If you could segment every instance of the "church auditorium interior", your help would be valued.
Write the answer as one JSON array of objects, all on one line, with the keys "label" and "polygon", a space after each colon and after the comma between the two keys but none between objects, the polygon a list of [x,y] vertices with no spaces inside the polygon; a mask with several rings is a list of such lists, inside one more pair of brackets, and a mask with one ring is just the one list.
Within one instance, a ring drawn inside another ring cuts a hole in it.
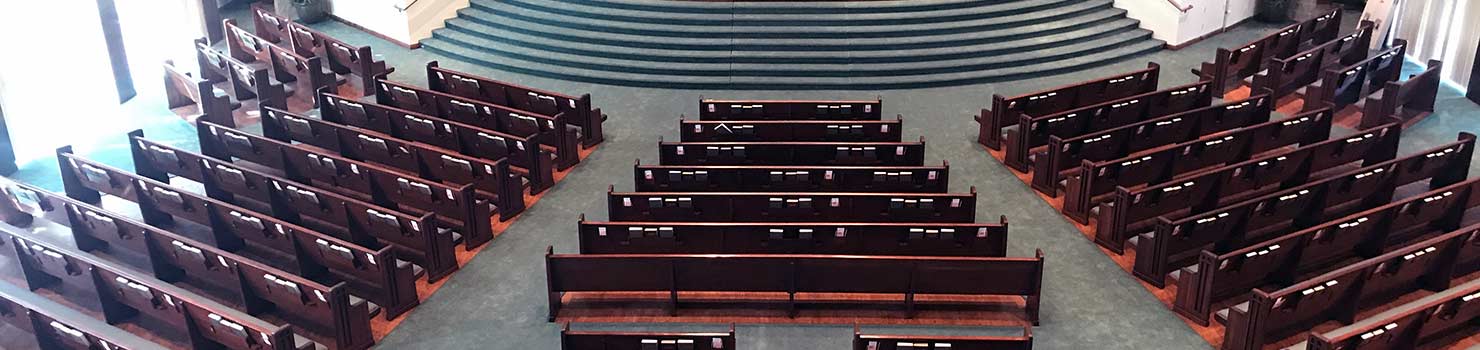
[{"label": "church auditorium interior", "polygon": [[0,61],[0,203],[0,349],[360,350],[381,349],[747,350],[752,349],[951,350],[1104,349],[1337,350],[1480,349],[1480,208],[1480,166],[1475,150],[1480,127],[1480,1],[1456,0],[163,0],[67,2],[65,7],[23,3],[0,17],[0,33],[13,53]]}]

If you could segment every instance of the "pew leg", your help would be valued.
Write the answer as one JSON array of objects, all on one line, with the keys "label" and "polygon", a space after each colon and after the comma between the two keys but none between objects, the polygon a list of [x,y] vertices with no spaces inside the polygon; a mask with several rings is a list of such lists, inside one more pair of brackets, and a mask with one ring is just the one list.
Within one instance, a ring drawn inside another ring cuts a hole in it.
[{"label": "pew leg", "polygon": [[788,292],[788,317],[793,319],[797,317],[798,313],[797,307],[796,303],[795,292]]},{"label": "pew leg", "polygon": [[913,292],[905,294],[905,299],[906,319],[914,319],[917,313],[915,302],[915,296]]},{"label": "pew leg", "polygon": [[547,292],[548,304],[547,322],[554,322],[556,319],[561,305],[562,293],[558,292]]},{"label": "pew leg", "polygon": [[672,289],[670,292],[670,302],[668,308],[669,308],[668,312],[670,316],[676,317],[678,309],[678,293],[676,289]]}]

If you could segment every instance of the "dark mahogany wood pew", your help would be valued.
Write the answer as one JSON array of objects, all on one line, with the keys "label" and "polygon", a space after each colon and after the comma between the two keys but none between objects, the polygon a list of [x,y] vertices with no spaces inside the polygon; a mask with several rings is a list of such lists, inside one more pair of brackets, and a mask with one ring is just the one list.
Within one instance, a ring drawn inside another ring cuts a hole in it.
[{"label": "dark mahogany wood pew", "polygon": [[582,216],[579,229],[581,254],[814,254],[1001,257],[1006,255],[1008,228],[1005,216],[998,224],[975,223],[750,223],[724,222],[616,222],[588,221]]},{"label": "dark mahogany wood pew", "polygon": [[700,104],[699,120],[710,121],[739,120],[882,120],[882,99],[849,101],[843,100],[741,100],[701,99]]},{"label": "dark mahogany wood pew", "polygon": [[1342,111],[1348,106],[1364,102],[1363,97],[1375,92],[1367,90],[1369,86],[1375,90],[1385,87],[1387,83],[1399,80],[1407,46],[1407,42],[1401,39],[1393,39],[1392,46],[1365,59],[1342,67],[1329,68],[1321,73],[1321,84],[1313,91],[1308,91],[1305,105],[1307,110],[1318,108],[1330,103],[1335,111]]},{"label": "dark mahogany wood pew", "polygon": [[540,143],[553,149],[555,165],[558,170],[565,170],[579,163],[580,151],[577,132],[568,127],[570,116],[563,114],[548,115],[530,111],[501,106],[459,96],[425,89],[407,84],[390,81],[382,77],[378,82],[375,94],[377,103],[383,105],[439,117],[452,121],[515,135],[537,135]]},{"label": "dark mahogany wood pew", "polygon": [[1246,79],[1266,69],[1266,64],[1271,58],[1285,59],[1298,53],[1302,48],[1331,41],[1339,35],[1342,14],[1341,9],[1337,8],[1323,15],[1293,24],[1234,49],[1219,48],[1213,62],[1204,62],[1199,69],[1191,70],[1203,80],[1211,80],[1214,93],[1221,95],[1242,85]]},{"label": "dark mahogany wood pew", "polygon": [[1028,172],[1031,164],[1030,153],[1033,149],[1046,145],[1052,135],[1066,138],[1116,127],[1140,121],[1209,106],[1213,95],[1208,88],[1208,80],[1195,83],[1114,100],[1047,115],[1031,115],[1019,114],[1018,128],[1008,131],[1006,135],[1006,150],[1003,161],[1007,166],[1020,172]]},{"label": "dark mahogany wood pew", "polygon": [[295,53],[304,57],[322,57],[327,64],[329,70],[341,75],[352,75],[360,78],[360,86],[363,90],[364,96],[368,96],[374,93],[374,83],[377,76],[387,75],[394,71],[394,67],[388,67],[384,61],[372,53],[371,46],[356,46],[334,38],[300,23],[290,21],[288,24],[291,41]]},{"label": "dark mahogany wood pew", "polygon": [[1060,177],[1072,174],[1085,161],[1101,161],[1121,158],[1165,146],[1195,140],[1205,135],[1215,134],[1268,122],[1273,106],[1267,94],[1260,94],[1249,98],[1191,110],[1068,138],[1050,136],[1045,151],[1035,152],[1032,187],[1042,193],[1057,197]]},{"label": "dark mahogany wood pew", "polygon": [[432,90],[513,108],[550,116],[565,115],[570,126],[579,129],[578,136],[581,146],[589,148],[604,141],[604,135],[602,125],[608,118],[600,108],[593,108],[591,94],[576,96],[514,84],[440,67],[437,61],[427,63],[427,77],[428,85]]},{"label": "dark mahogany wood pew", "polygon": [[236,25],[234,20],[226,19],[223,26],[226,31],[227,46],[232,57],[242,62],[249,63],[260,62],[269,66],[273,78],[291,87],[285,90],[287,96],[311,96],[306,99],[312,100],[311,94],[323,87],[336,87],[342,82],[333,72],[326,69],[323,65],[321,57],[301,56],[290,48],[274,44]]},{"label": "dark mahogany wood pew", "polygon": [[325,121],[379,132],[403,139],[427,144],[458,152],[465,155],[492,161],[507,158],[509,164],[518,169],[511,169],[529,181],[529,194],[538,194],[553,186],[555,167],[552,153],[540,146],[543,136],[533,132],[527,132],[520,136],[514,133],[504,132],[384,105],[358,101],[342,96],[320,92],[319,101],[321,118]]},{"label": "dark mahogany wood pew", "polygon": [[291,45],[292,36],[288,24],[292,21],[286,17],[278,16],[273,9],[264,3],[253,3],[251,7],[255,35],[269,42],[281,45]]},{"label": "dark mahogany wood pew", "polygon": [[172,61],[166,60],[163,65],[165,74],[164,79],[165,93],[168,107],[172,109],[193,105],[197,106],[198,119],[203,119],[226,125],[234,125],[233,112],[241,107],[240,103],[232,100],[225,91],[215,88],[212,82],[198,77],[191,73],[176,67]]},{"label": "dark mahogany wood pew", "polygon": [[[7,339],[6,343],[14,345],[33,346],[39,349],[84,350],[105,350],[156,349],[162,346],[103,322],[88,317],[64,306],[31,293],[27,293],[7,284],[0,288],[0,324],[6,324],[33,336],[22,344],[13,343],[14,339]],[[6,335],[15,335],[6,331]]]},{"label": "dark mahogany wood pew", "polygon": [[[752,255],[618,254],[553,254],[553,248],[547,248],[546,259],[550,321],[555,320],[563,304],[562,297],[567,292],[669,292],[669,315],[677,315],[680,305],[679,292],[784,292],[792,297],[784,305],[794,318],[801,303],[795,299],[795,293],[841,293],[902,294],[906,317],[913,317],[916,309],[915,296],[938,294],[965,295],[1008,295],[1025,297],[1027,319],[1037,325],[1044,256],[1040,249],[1033,258],[989,257],[936,257],[760,254]],[[870,308],[895,307],[899,304],[866,303],[861,301],[850,305]]]},{"label": "dark mahogany wood pew", "polygon": [[1429,60],[1427,66],[1423,72],[1412,76],[1401,82],[1387,82],[1381,93],[1380,97],[1369,96],[1364,108],[1359,127],[1374,124],[1393,117],[1400,119],[1405,127],[1411,126],[1433,113],[1441,78],[1442,62],[1438,60]]},{"label": "dark mahogany wood pew", "polygon": [[1292,283],[1300,275],[1323,271],[1328,268],[1344,266],[1346,261],[1358,257],[1366,258],[1381,255],[1391,247],[1432,232],[1446,232],[1459,229],[1464,213],[1480,202],[1480,180],[1471,180],[1443,187],[1392,203],[1352,214],[1292,233],[1252,243],[1243,248],[1219,253],[1203,251],[1196,266],[1182,268],[1183,278],[1178,280],[1178,291],[1173,306],[1175,312],[1202,324],[1207,324],[1216,304],[1256,287],[1272,283]]},{"label": "dark mahogany wood pew", "polygon": [[1148,61],[1146,69],[1135,71],[1011,97],[1005,97],[994,93],[990,109],[982,109],[979,115],[973,117],[980,125],[978,143],[995,150],[1001,149],[1004,128],[1017,125],[1021,115],[1039,116],[1048,115],[1132,96],[1156,91],[1159,80],[1160,65]]},{"label": "dark mahogany wood pew", "polygon": [[659,164],[664,165],[819,165],[924,166],[925,140],[922,136],[918,142],[667,142],[659,140]]},{"label": "dark mahogany wood pew", "polygon": [[1474,244],[1480,237],[1480,225],[1466,228],[1399,248],[1373,258],[1360,261],[1279,289],[1256,288],[1247,304],[1230,308],[1222,348],[1230,350],[1260,349],[1267,343],[1308,330],[1312,326],[1332,320],[1348,325],[1354,323],[1359,311],[1389,302],[1395,298],[1414,291],[1422,290],[1441,292],[1450,287],[1453,279],[1473,271],[1480,266],[1480,244]]},{"label": "dark mahogany wood pew", "polygon": [[[325,285],[334,285],[344,281],[352,293],[376,303],[373,307],[384,308],[389,319],[418,304],[411,266],[386,267],[382,263],[395,264],[397,256],[388,248],[373,250],[247,209],[174,189],[188,205],[168,206],[139,196],[138,210],[156,222],[167,219],[172,221],[146,225],[104,210],[86,202],[55,194],[27,185],[12,183],[6,190],[14,199],[21,195],[35,199],[38,205],[25,207],[15,214],[46,218],[72,228],[76,246],[85,251],[103,252],[140,267],[150,265],[152,251],[143,233],[183,227],[174,224],[173,218],[182,218],[208,228],[212,246],[234,254],[249,253],[248,259],[267,261],[270,265]],[[136,183],[163,189],[163,183],[136,178]],[[73,188],[83,196],[92,196],[96,191]],[[143,187],[136,186],[119,188],[123,192]],[[172,232],[160,235],[176,236]]]},{"label": "dark mahogany wood pew", "polygon": [[[147,225],[114,215],[98,219],[118,228],[134,228],[126,231],[119,230],[112,234],[142,233],[135,242],[123,242],[130,237],[110,237],[103,231],[73,230],[73,234],[97,234],[88,238],[121,248],[142,246],[142,251],[132,251],[146,259],[134,267],[150,268],[159,279],[183,283],[202,289],[220,301],[252,314],[269,314],[292,324],[299,333],[335,349],[368,349],[374,341],[370,333],[370,307],[363,301],[351,303],[348,283],[338,282],[331,286],[301,277],[186,236],[154,227],[178,227],[174,218],[183,218],[209,226],[215,245],[239,246],[242,238],[211,223],[229,216],[226,212],[235,211],[258,218],[250,211],[199,197],[157,181],[74,156],[67,147],[57,152],[62,168],[62,180],[68,197],[101,206],[103,193],[136,203]],[[94,218],[106,214],[100,208],[76,208],[80,211],[92,212]]]},{"label": "dark mahogany wood pew", "polygon": [[1064,184],[1066,195],[1062,213],[1081,224],[1088,224],[1094,209],[1105,201],[1105,195],[1114,193],[1117,187],[1133,188],[1141,185],[1168,182],[1206,168],[1236,163],[1266,152],[1293,145],[1308,145],[1327,140],[1333,121],[1331,109],[1322,109],[1308,112],[1282,120],[1272,121],[1213,135],[1120,158],[1098,162],[1082,161],[1077,171],[1066,174]]},{"label": "dark mahogany wood pew", "polygon": [[1099,211],[1095,240],[1099,245],[1116,253],[1122,253],[1126,241],[1152,227],[1156,218],[1179,219],[1189,213],[1199,213],[1214,209],[1222,205],[1273,190],[1286,189],[1303,184],[1314,174],[1335,169],[1347,164],[1360,162],[1365,167],[1395,158],[1402,125],[1391,123],[1379,127],[1361,131],[1350,137],[1330,140],[1298,148],[1288,152],[1270,154],[1238,163],[1200,172],[1185,178],[1132,190],[1122,186],[1117,188],[1114,199]]},{"label": "dark mahogany wood pew", "polygon": [[473,185],[481,199],[495,204],[500,221],[507,221],[525,210],[523,184],[521,179],[510,172],[506,157],[490,161],[467,157],[436,146],[402,140],[377,132],[323,121],[268,108],[262,112],[264,136],[288,143],[294,141],[338,152],[347,158],[390,166],[405,172],[416,174],[425,179],[436,180],[453,187]]},{"label": "dark mahogany wood pew", "polygon": [[1133,274],[1155,286],[1163,286],[1166,273],[1196,258],[1199,250],[1221,253],[1241,248],[1251,243],[1317,225],[1325,221],[1386,204],[1394,198],[1398,189],[1409,184],[1427,182],[1428,189],[1436,189],[1462,181],[1467,174],[1475,141],[1475,135],[1462,133],[1458,141],[1436,147],[1397,159],[1376,164],[1335,176],[1312,181],[1302,185],[1245,200],[1241,202],[1174,220],[1159,218],[1153,231],[1139,236]]},{"label": "dark mahogany wood pew", "polygon": [[383,166],[351,160],[342,156],[312,150],[209,123],[203,122],[198,127],[201,138],[202,153],[223,160],[240,160],[283,171],[288,179],[315,185],[321,185],[345,195],[367,198],[369,202],[412,215],[434,214],[440,227],[427,230],[445,228],[454,232],[455,239],[465,239],[465,247],[470,250],[493,239],[491,223],[493,207],[488,203],[478,201],[473,185],[451,187]]},{"label": "dark mahogany wood pew", "polygon": [[[203,184],[209,197],[238,205],[248,205],[248,200],[266,205],[272,216],[355,242],[364,247],[393,247],[395,255],[375,259],[382,262],[395,262],[395,269],[381,286],[395,296],[378,303],[390,310],[388,316],[398,314],[399,306],[412,307],[401,300],[414,299],[414,292],[396,286],[404,286],[400,262],[391,258],[404,258],[426,269],[430,281],[436,281],[458,268],[454,258],[454,243],[451,235],[423,229],[435,227],[434,214],[426,213],[419,218],[356,199],[213,158],[145,139],[138,136],[131,136],[136,172],[158,180],[173,175]],[[357,274],[371,271],[358,263]],[[331,253],[344,251],[331,245],[327,247]],[[325,251],[325,245],[314,242],[320,251]],[[242,221],[234,215],[229,222]],[[346,248],[357,249],[354,245],[342,245]],[[366,275],[363,280],[376,280]]]},{"label": "dark mahogany wood pew", "polygon": [[869,120],[847,121],[813,120],[712,121],[690,120],[680,120],[680,140],[686,142],[730,142],[763,141],[836,142],[903,142],[902,129],[902,115],[893,120]]},{"label": "dark mahogany wood pew", "polygon": [[916,335],[865,334],[855,325],[855,333],[851,349],[856,350],[1032,350],[1032,334],[1031,327],[1024,326],[1022,336],[938,336]]},{"label": "dark mahogany wood pew", "polygon": [[561,350],[737,350],[734,324],[731,324],[727,333],[685,333],[663,332],[624,332],[602,331],[572,331],[569,323],[561,325]]},{"label": "dark mahogany wood pew", "polygon": [[1326,69],[1344,66],[1365,60],[1370,47],[1374,24],[1369,21],[1363,21],[1357,31],[1342,37],[1315,46],[1307,50],[1299,52],[1287,58],[1270,58],[1264,73],[1253,77],[1252,86],[1255,91],[1266,89],[1272,91],[1274,96],[1287,96],[1319,81],[1322,73]]},{"label": "dark mahogany wood pew", "polygon": [[807,166],[803,165],[781,166],[710,166],[644,165],[639,162],[634,163],[634,183],[638,192],[703,192],[708,191],[731,192],[764,191],[832,192],[836,191],[857,192],[907,192],[944,193],[948,191],[950,166],[946,161],[937,166]]},{"label": "dark mahogany wood pew", "polygon": [[307,338],[298,337],[289,326],[273,324],[131,268],[124,268],[68,246],[69,239],[57,235],[68,231],[54,223],[39,220],[20,227],[7,225],[0,227],[0,245],[11,246],[0,250],[0,255],[7,256],[9,268],[7,278],[19,277],[23,286],[33,291],[44,290],[62,302],[111,324],[146,330],[151,339],[182,348],[194,349],[275,350],[311,350],[317,346]]},{"label": "dark mahogany wood pew", "polygon": [[1427,348],[1428,343],[1452,334],[1475,328],[1476,320],[1480,318],[1480,279],[1455,286],[1358,321],[1349,325],[1325,332],[1311,332],[1306,344],[1306,350],[1331,350],[1346,349],[1369,350],[1408,349]]},{"label": "dark mahogany wood pew", "polygon": [[780,192],[615,192],[609,188],[608,197],[609,218],[613,221],[698,221],[721,222],[893,222],[970,223],[975,221],[976,191],[974,186],[969,194],[914,193],[854,193],[838,192],[816,193]]},{"label": "dark mahogany wood pew", "polygon": [[226,54],[216,50],[205,44],[203,40],[197,39],[197,57],[201,70],[201,78],[213,83],[220,82],[226,82],[227,90],[232,98],[238,101],[257,100],[257,104],[285,109],[287,93],[282,85],[274,82],[269,76],[269,69],[265,67],[256,67],[232,58]]}]

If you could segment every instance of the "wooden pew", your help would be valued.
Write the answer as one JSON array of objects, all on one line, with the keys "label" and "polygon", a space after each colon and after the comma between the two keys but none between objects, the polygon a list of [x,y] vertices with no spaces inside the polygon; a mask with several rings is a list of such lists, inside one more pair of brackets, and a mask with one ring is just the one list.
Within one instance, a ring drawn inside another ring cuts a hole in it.
[{"label": "wooden pew", "polygon": [[928,222],[967,223],[975,221],[976,191],[974,186],[969,194],[914,193],[859,193],[735,192],[616,192],[609,188],[608,197],[609,218],[614,221],[692,221],[733,222]]},{"label": "wooden pew", "polygon": [[577,96],[564,94],[491,79],[467,73],[439,67],[437,60],[427,63],[427,77],[428,85],[432,90],[545,115],[565,115],[570,125],[579,129],[578,138],[582,147],[590,148],[604,141],[603,124],[608,118],[600,108],[593,108],[590,93]]},{"label": "wooden pew", "polygon": [[1115,196],[1108,208],[1100,209],[1094,240],[1103,247],[1117,253],[1123,253],[1125,242],[1148,228],[1158,216],[1174,219],[1184,217],[1173,213],[1183,211],[1198,213],[1214,209],[1221,205],[1273,190],[1286,189],[1303,184],[1315,173],[1358,162],[1366,166],[1393,159],[1396,154],[1401,126],[1394,122],[1377,128],[1367,129],[1347,138],[1328,140],[1286,152],[1267,155],[1230,165],[1198,173],[1194,176],[1133,190],[1122,186],[1117,188]]},{"label": "wooden pew", "polygon": [[202,40],[197,40],[197,58],[201,68],[201,78],[211,82],[227,82],[228,91],[233,99],[240,101],[256,99],[258,104],[286,109],[286,92],[281,84],[275,84],[269,76],[268,67],[255,67],[235,59],[206,45]]},{"label": "wooden pew", "polygon": [[1236,163],[1266,152],[1292,145],[1308,145],[1327,140],[1333,119],[1331,110],[1323,109],[1308,112],[1282,120],[1272,121],[1209,136],[1116,159],[1101,161],[1082,161],[1077,172],[1071,172],[1064,181],[1066,195],[1062,213],[1080,224],[1088,224],[1093,210],[1101,204],[1104,195],[1113,193],[1117,187],[1133,188],[1140,185],[1166,182],[1208,167]]},{"label": "wooden pew", "polygon": [[1274,96],[1286,96],[1320,81],[1321,75],[1325,69],[1344,66],[1365,60],[1371,44],[1371,38],[1374,25],[1371,21],[1363,21],[1357,31],[1297,53],[1287,58],[1271,58],[1264,73],[1253,77],[1253,90],[1258,91],[1262,89],[1270,90]]},{"label": "wooden pew", "polygon": [[1380,89],[1390,82],[1399,80],[1407,46],[1407,42],[1401,39],[1393,39],[1392,46],[1363,60],[1340,67],[1330,68],[1321,73],[1321,83],[1317,89],[1308,92],[1305,110],[1319,108],[1328,103],[1332,105],[1333,110],[1340,111],[1351,105],[1363,102],[1363,97],[1372,94],[1366,89],[1369,85],[1374,89]]},{"label": "wooden pew", "polygon": [[232,58],[245,63],[268,63],[271,56],[269,48],[272,44],[266,40],[255,35],[253,33],[239,27],[234,19],[223,19],[223,26],[225,30],[227,52]]},{"label": "wooden pew", "polygon": [[56,302],[45,299],[35,294],[17,290],[7,284],[0,291],[0,324],[6,324],[32,335],[31,343],[20,345],[46,349],[81,350],[116,350],[161,348],[162,344],[154,343],[103,322],[89,318]]},{"label": "wooden pew", "polygon": [[580,152],[577,133],[567,126],[571,116],[562,113],[551,115],[511,108],[391,81],[382,78],[377,81],[376,103],[387,106],[404,109],[474,126],[516,135],[537,135],[540,143],[554,149],[556,169],[565,170],[579,163]]},{"label": "wooden pew", "polygon": [[499,215],[501,221],[508,221],[525,209],[522,179],[510,173],[506,158],[487,160],[466,157],[438,147],[402,140],[377,132],[323,121],[272,109],[265,109],[262,114],[264,136],[284,142],[294,141],[335,151],[347,158],[390,166],[426,179],[439,181],[450,186],[458,187],[472,184],[481,199],[495,204],[493,212]]},{"label": "wooden pew", "polygon": [[700,104],[699,120],[708,121],[739,120],[882,120],[882,99],[849,101],[843,100],[739,100],[701,99]]},{"label": "wooden pew", "polygon": [[726,142],[771,141],[826,142],[903,142],[902,129],[902,115],[893,120],[863,120],[846,122],[822,120],[774,120],[752,121],[716,121],[680,120],[680,140],[684,142]]},{"label": "wooden pew", "polygon": [[253,3],[251,7],[255,35],[269,42],[281,45],[291,45],[292,36],[288,24],[292,21],[287,18],[277,15],[272,8],[268,7],[265,3]]},{"label": "wooden pew", "polygon": [[1234,49],[1219,48],[1213,62],[1204,62],[1199,69],[1191,70],[1202,80],[1211,80],[1214,94],[1222,95],[1242,85],[1244,80],[1264,70],[1268,61],[1273,58],[1284,59],[1294,55],[1309,43],[1319,44],[1333,40],[1338,36],[1342,15],[1340,7],[1320,16],[1293,24]]},{"label": "wooden pew", "polygon": [[[162,183],[171,183],[171,174],[202,184],[210,198],[195,196],[197,201],[206,203],[213,220],[201,223],[217,231],[229,232],[228,240],[245,242],[244,248],[264,256],[273,255],[264,250],[295,257],[302,275],[312,278],[346,280],[355,294],[364,296],[386,310],[386,318],[391,319],[417,305],[419,301],[415,287],[415,267],[400,260],[399,248],[371,240],[364,240],[376,249],[349,241],[359,238],[351,234],[331,235],[293,223],[301,222],[300,213],[288,205],[276,188],[301,185],[272,176],[261,175],[197,154],[144,139],[140,131],[129,134],[136,173]],[[242,207],[248,199],[267,206],[264,215]],[[238,203],[236,194],[243,195]]]},{"label": "wooden pew", "polygon": [[[929,257],[759,254],[751,255],[617,254],[606,255],[553,254],[553,248],[546,248],[547,287],[549,302],[549,320],[554,321],[563,305],[562,296],[569,292],[669,292],[669,315],[678,315],[679,292],[785,292],[793,297],[784,305],[794,318],[800,303],[794,297],[796,293],[858,293],[903,294],[906,317],[915,316],[915,295],[949,294],[956,295],[1009,295],[1025,297],[1027,319],[1037,325],[1043,266],[1043,253],[1039,249],[1034,258],[972,257]],[[861,302],[849,305],[875,308],[887,305]],[[995,283],[978,283],[988,278]]]},{"label": "wooden pew", "polygon": [[22,278],[23,286],[33,291],[45,290],[70,304],[111,324],[148,330],[153,339],[165,341],[184,348],[198,349],[277,350],[300,350],[313,348],[314,344],[306,338],[297,337],[291,327],[270,323],[157,278],[136,272],[65,245],[66,239],[57,235],[67,231],[55,223],[39,219],[22,226],[0,225],[0,245],[8,245],[13,248],[0,249],[0,255],[6,255]]},{"label": "wooden pew", "polygon": [[1480,234],[1480,225],[1466,228],[1426,240],[1353,264],[1277,289],[1256,288],[1248,305],[1230,308],[1222,349],[1235,350],[1259,349],[1269,342],[1304,331],[1317,324],[1333,320],[1349,325],[1355,322],[1358,312],[1417,290],[1440,292],[1450,287],[1453,278],[1474,271],[1480,263],[1480,245],[1472,244]]},{"label": "wooden pew", "polygon": [[1463,215],[1480,197],[1475,189],[1480,187],[1480,180],[1471,180],[1430,190],[1416,196],[1352,214],[1292,233],[1252,243],[1242,248],[1220,253],[1201,251],[1197,265],[1183,268],[1173,309],[1181,315],[1202,324],[1207,324],[1216,304],[1256,287],[1270,283],[1291,283],[1297,276],[1322,271],[1354,257],[1371,257],[1381,255],[1391,246],[1434,231],[1445,232],[1458,229]]},{"label": "wooden pew", "polygon": [[[433,212],[440,227],[460,233],[468,250],[492,240],[490,204],[478,202],[472,184],[455,188],[430,181],[382,166],[351,160],[340,156],[305,149],[261,136],[237,131],[210,123],[199,123],[202,153],[223,160],[242,160],[271,168],[282,169],[288,179],[320,186],[352,196],[369,197],[369,202],[415,216]],[[317,197],[304,200],[316,201]]]},{"label": "wooden pew", "polygon": [[1160,66],[1153,62],[1148,62],[1146,69],[1101,78],[1045,90],[1009,97],[994,94],[992,98],[991,109],[982,109],[979,115],[972,116],[980,125],[978,143],[995,150],[1001,150],[1004,128],[1017,125],[1020,115],[1047,115],[1155,91],[1158,85]]},{"label": "wooden pew", "polygon": [[198,77],[175,66],[172,61],[166,60],[163,66],[165,72],[164,79],[165,93],[168,107],[172,109],[193,105],[197,105],[198,119],[203,119],[226,125],[234,125],[233,111],[240,108],[241,104],[235,101],[222,90],[215,88],[212,82]]},{"label": "wooden pew", "polygon": [[1019,114],[1018,128],[1008,131],[1006,135],[1006,150],[1003,161],[1007,166],[1020,172],[1027,172],[1031,164],[1030,153],[1035,148],[1046,145],[1052,135],[1066,138],[1116,127],[1148,119],[1182,112],[1211,105],[1213,95],[1208,88],[1208,80],[1119,99],[1051,114],[1034,116]]},{"label": "wooden pew", "polygon": [[311,94],[323,87],[337,87],[340,82],[334,72],[326,70],[323,66],[321,57],[301,56],[290,48],[274,44],[236,25],[233,19],[225,19],[223,25],[226,31],[227,46],[232,57],[244,63],[256,63],[269,66],[271,73],[271,77],[284,84],[293,84],[285,91],[287,96],[311,96],[307,99],[312,100]]},{"label": "wooden pew", "polygon": [[1417,123],[1428,116],[1433,112],[1440,84],[1441,76],[1442,62],[1438,60],[1429,60],[1426,69],[1421,73],[1411,76],[1406,80],[1401,82],[1387,82],[1380,96],[1375,98],[1369,95],[1358,127],[1379,123],[1387,119],[1395,117],[1401,119],[1405,128]]},{"label": "wooden pew", "polygon": [[1101,161],[1120,158],[1144,151],[1198,139],[1205,135],[1218,134],[1232,130],[1268,122],[1273,103],[1267,94],[1259,94],[1246,99],[1228,102],[1137,122],[1118,127],[1067,138],[1050,135],[1046,149],[1042,152],[1036,152],[1031,186],[1042,193],[1056,197],[1061,176],[1072,174],[1083,161]]},{"label": "wooden pew", "polygon": [[[316,229],[367,247],[393,247],[396,257],[404,258],[426,269],[430,281],[436,281],[457,269],[452,236],[420,229],[435,227],[434,215],[430,213],[415,217],[376,205],[249,168],[240,167],[231,163],[133,136],[136,169],[145,176],[155,177],[162,173],[171,174],[205,184],[205,193],[212,198],[241,205],[249,200],[267,204],[274,217]],[[396,313],[394,308],[402,303],[389,302],[380,304],[391,309],[390,315]],[[396,289],[398,301],[406,297],[405,290]],[[387,282],[386,285],[401,285],[400,282]],[[381,257],[378,261],[393,261]]]},{"label": "wooden pew", "polygon": [[329,36],[300,23],[290,21],[288,25],[294,52],[305,57],[320,57],[324,58],[330,70],[341,75],[353,75],[360,78],[360,84],[364,96],[368,96],[374,93],[374,83],[377,76],[387,75],[395,71],[393,67],[388,67],[386,63],[373,54],[370,46],[355,46]]},{"label": "wooden pew", "polygon": [[909,335],[864,334],[856,324],[851,350],[1032,350],[1032,327],[1024,326],[1022,336],[945,336]]},{"label": "wooden pew", "polygon": [[924,166],[925,141],[922,136],[918,142],[667,142],[659,140],[659,164],[664,165],[838,165],[861,166]]},{"label": "wooden pew", "polygon": [[1480,303],[1476,299],[1480,294],[1480,279],[1455,286],[1358,321],[1346,326],[1323,332],[1311,332],[1306,345],[1306,350],[1325,350],[1348,349],[1373,350],[1427,348],[1426,346],[1448,334],[1459,334],[1467,328],[1474,328],[1475,320],[1480,318]]},{"label": "wooden pew", "polygon": [[529,194],[538,194],[554,185],[554,167],[551,153],[539,146],[542,136],[535,133],[527,133],[522,136],[423,114],[388,106],[358,101],[341,96],[320,92],[319,97],[320,112],[322,120],[388,134],[402,139],[424,143],[487,160],[507,158],[510,165],[519,168],[512,170],[527,178],[530,187]]},{"label": "wooden pew", "polygon": [[618,222],[586,221],[583,214],[579,228],[581,254],[814,254],[1001,257],[1006,255],[1008,227],[1005,216],[998,224],[958,223],[756,223],[722,222]]},{"label": "wooden pew", "polygon": [[1221,253],[1241,248],[1251,243],[1313,226],[1333,218],[1383,205],[1391,201],[1400,187],[1425,181],[1432,190],[1462,181],[1467,174],[1475,141],[1474,135],[1462,133],[1458,141],[1436,147],[1397,159],[1376,164],[1335,176],[1312,181],[1302,185],[1245,200],[1231,205],[1173,220],[1160,218],[1152,232],[1140,235],[1133,273],[1143,280],[1157,286],[1163,286],[1166,274],[1184,262],[1195,259],[1199,250]]},{"label": "wooden pew", "polygon": [[699,349],[710,350],[732,350],[737,349],[734,324],[731,324],[727,333],[684,333],[662,332],[622,332],[600,331],[570,331],[570,323],[562,324],[560,337],[562,350],[645,350],[652,349],[695,350]]},{"label": "wooden pew", "polygon": [[[138,204],[147,224],[140,224],[119,216],[111,216],[98,207],[73,207],[78,211],[90,212],[119,231],[112,233],[139,234],[139,240],[128,242],[110,237],[107,233],[73,230],[73,235],[95,233],[89,239],[119,246],[142,245],[142,249],[133,252],[149,258],[131,265],[142,268],[149,267],[161,280],[184,283],[212,292],[211,296],[252,315],[268,314],[293,325],[299,333],[334,349],[365,349],[374,343],[370,330],[368,305],[364,302],[352,303],[349,298],[348,284],[341,281],[330,286],[313,281],[182,235],[156,228],[173,225],[176,217],[210,226],[221,214],[213,216],[213,210],[244,211],[238,207],[227,207],[205,198],[192,195],[154,180],[77,157],[64,147],[58,154],[67,195],[82,202],[101,204],[102,194],[116,196]],[[234,247],[240,245],[241,237],[229,237],[227,230],[212,230],[214,242]]]},{"label": "wooden pew", "polygon": [[731,192],[762,191],[833,192],[837,191],[858,192],[909,192],[944,193],[948,191],[950,167],[948,161],[936,166],[709,166],[644,165],[639,161],[634,163],[634,183],[638,192],[703,192],[708,191]]}]

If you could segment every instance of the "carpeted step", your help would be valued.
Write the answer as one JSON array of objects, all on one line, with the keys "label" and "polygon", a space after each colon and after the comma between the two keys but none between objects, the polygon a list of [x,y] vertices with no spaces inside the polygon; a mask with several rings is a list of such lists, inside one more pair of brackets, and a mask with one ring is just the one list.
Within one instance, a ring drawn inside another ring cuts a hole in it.
[{"label": "carpeted step", "polygon": [[[895,11],[868,13],[827,12],[805,13],[742,13],[728,12],[675,14],[675,13],[617,9],[566,2],[553,2],[546,0],[473,0],[471,6],[482,10],[512,12],[516,10],[547,13],[587,19],[634,24],[649,24],[711,26],[852,26],[917,24],[997,18],[1004,19],[1031,12],[1050,10],[1086,0],[1027,0],[962,8],[925,11]],[[838,4],[816,3],[812,6],[827,9],[838,9]]]},{"label": "carpeted step", "polygon": [[567,0],[561,2],[617,10],[632,10],[650,12],[670,13],[680,15],[710,13],[755,14],[789,14],[884,13],[962,9],[995,4],[1018,2],[1027,0],[903,0],[881,1],[860,1],[839,7],[837,2],[827,1],[801,1],[769,2],[760,1],[746,2],[706,1],[674,2],[670,0]]}]

